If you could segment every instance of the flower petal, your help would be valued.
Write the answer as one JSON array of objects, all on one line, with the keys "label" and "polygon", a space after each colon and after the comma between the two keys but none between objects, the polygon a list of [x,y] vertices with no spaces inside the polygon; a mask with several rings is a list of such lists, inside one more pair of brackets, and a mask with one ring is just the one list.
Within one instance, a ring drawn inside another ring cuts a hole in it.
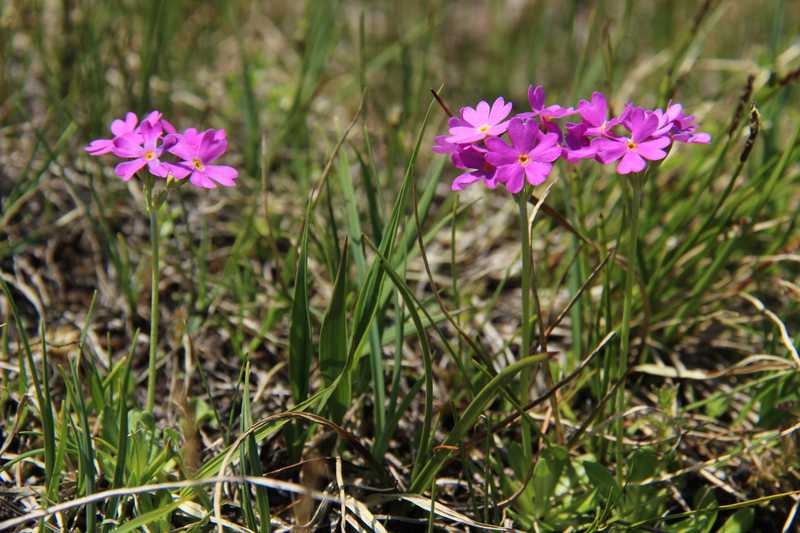
[{"label": "flower petal", "polygon": [[622,158],[619,163],[616,170],[618,174],[626,174],[640,172],[644,169],[646,165],[645,160],[634,151],[628,151]]},{"label": "flower petal", "polygon": [[560,157],[562,153],[562,148],[557,144],[551,144],[553,145],[538,146],[531,151],[529,155],[532,160],[542,162],[551,163]]},{"label": "flower petal", "polygon": [[607,101],[603,93],[597,92],[593,92],[590,102],[583,100],[579,103],[578,112],[583,119],[595,127],[601,126],[606,121],[608,113],[608,106]]},{"label": "flower petal", "polygon": [[516,119],[511,121],[509,126],[508,133],[514,148],[521,152],[529,152],[536,145],[537,133],[536,126],[530,122]]},{"label": "flower petal", "polygon": [[134,133],[115,138],[113,142],[112,152],[118,157],[129,158],[140,157],[142,150],[142,139],[141,135]]},{"label": "flower petal", "polygon": [[474,127],[456,127],[450,129],[450,136],[446,137],[447,142],[459,144],[466,144],[482,140],[485,136],[485,133],[479,131]]},{"label": "flower petal", "polygon": [[[496,180],[504,183],[507,190],[513,194],[515,194],[521,191],[524,185],[524,178],[525,174],[521,166],[517,165],[507,165],[507,166],[499,168],[496,174]],[[505,168],[505,172],[501,173],[502,172]]]},{"label": "flower petal", "polygon": [[520,155],[518,151],[508,146],[505,142],[498,138],[493,137],[486,140],[485,144],[489,151],[486,155],[486,160],[491,164],[495,166],[505,165],[515,163]]},{"label": "flower petal", "polygon": [[203,172],[197,171],[193,171],[190,177],[191,184],[197,187],[201,188],[212,189],[216,188],[216,184]]},{"label": "flower petal", "polygon": [[84,150],[91,155],[95,156],[105,154],[111,152],[114,146],[113,140],[107,139],[98,139],[90,142],[90,144],[85,147],[84,146]]},{"label": "flower petal", "polygon": [[232,167],[221,165],[205,165],[205,174],[211,179],[220,184],[227,187],[231,187],[235,185],[235,181],[238,176],[238,171]]},{"label": "flower petal", "polygon": [[207,130],[203,136],[202,139],[199,151],[199,155],[204,164],[215,160],[223,154],[227,148],[227,142],[224,138],[220,140],[216,139],[217,132],[214,130]]},{"label": "flower petal", "polygon": [[646,159],[651,160],[659,160],[665,158],[667,153],[661,149],[664,148],[670,144],[670,141],[668,137],[661,137],[653,140],[640,143],[636,146],[636,152]]},{"label": "flower petal", "polygon": [[139,158],[120,163],[115,168],[115,174],[120,177],[125,181],[129,181],[134,174],[146,165],[145,159]]},{"label": "flower petal", "polygon": [[534,186],[540,185],[540,184],[545,182],[552,169],[552,165],[548,163],[530,162],[524,168],[528,183]]},{"label": "flower petal", "polygon": [[639,143],[647,139],[658,129],[659,123],[658,116],[653,113],[647,113],[643,121],[636,127],[631,129],[634,143]]},{"label": "flower petal", "polygon": [[617,160],[623,156],[627,152],[626,141],[622,140],[600,138],[592,141],[590,145],[597,150],[598,157],[604,165]]},{"label": "flower petal", "polygon": [[504,183],[512,181],[518,177],[521,177],[524,173],[520,165],[516,164],[503,165],[497,168],[495,175],[495,179],[500,182]]},{"label": "flower petal", "polygon": [[454,179],[451,185],[451,190],[460,191],[480,180],[480,177],[472,173],[463,173]]},{"label": "flower petal", "polygon": [[489,113],[489,124],[498,124],[506,118],[510,114],[512,107],[512,103],[510,102],[506,103],[502,97],[498,97],[494,102]]},{"label": "flower petal", "polygon": [[171,176],[178,180],[186,178],[192,171],[192,167],[185,163],[178,163],[162,162],[161,165],[166,171],[166,177]]},{"label": "flower petal", "polygon": [[533,111],[538,111],[542,109],[544,105],[545,96],[543,86],[541,85],[535,86],[529,85],[528,90],[528,100],[531,107]]}]

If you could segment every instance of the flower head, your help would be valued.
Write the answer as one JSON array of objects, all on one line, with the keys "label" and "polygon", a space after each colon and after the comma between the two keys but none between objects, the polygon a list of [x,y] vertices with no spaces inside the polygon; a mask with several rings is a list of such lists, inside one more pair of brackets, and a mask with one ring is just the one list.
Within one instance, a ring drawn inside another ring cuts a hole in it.
[{"label": "flower head", "polygon": [[210,164],[221,156],[227,148],[226,132],[222,129],[217,130],[209,129],[202,133],[193,128],[189,128],[181,135],[167,136],[175,141],[167,150],[182,160],[178,165],[187,170],[183,177],[189,175],[191,183],[197,187],[212,189],[220,185],[227,187],[234,186],[238,173],[233,167],[227,166]]},{"label": "flower head", "polygon": [[552,164],[561,154],[562,150],[558,143],[558,137],[555,133],[542,134],[535,125],[527,121],[519,119],[513,119],[508,129],[511,145],[507,144],[499,138],[491,138],[486,140],[486,146],[489,151],[485,159],[490,163],[498,168],[494,178],[503,183],[510,192],[517,193],[522,190],[526,179],[532,185],[539,185],[546,180],[552,169]]},{"label": "flower head", "polygon": [[655,114],[639,108],[632,108],[624,122],[630,131],[630,135],[626,136],[594,139],[591,143],[597,151],[598,158],[605,164],[619,160],[616,170],[618,174],[627,174],[633,172],[641,172],[646,166],[645,160],[660,160],[666,157],[667,153],[663,149],[671,144],[670,136],[664,135],[658,136],[654,135],[659,127],[659,117]]},{"label": "flower head", "polygon": [[[161,112],[156,110],[150,112],[139,125],[137,114],[130,112],[127,113],[124,119],[115,119],[111,124],[110,129],[113,135],[113,139],[97,139],[92,141],[83,149],[91,155],[96,156],[114,152],[115,141],[124,137],[130,137],[130,142],[142,144],[143,140],[141,134],[142,127],[147,124],[159,131],[164,131],[168,133],[175,133],[174,127],[164,119]],[[114,154],[123,157],[128,157],[117,154]]]},{"label": "flower head", "polygon": [[171,163],[161,161],[160,159],[165,150],[175,143],[176,139],[167,139],[160,143],[162,132],[161,125],[145,120],[135,132],[116,137],[113,142],[112,152],[119,157],[131,159],[115,166],[115,173],[125,181],[129,181],[134,174],[146,166],[152,175],[165,178],[170,175],[178,179],[186,177],[189,173],[187,169]]},{"label": "flower head", "polygon": [[449,143],[466,144],[484,140],[488,137],[501,135],[507,130],[509,123],[505,118],[511,113],[512,103],[506,103],[503,98],[499,96],[490,107],[486,101],[479,102],[476,108],[466,107],[462,108],[460,121],[450,125],[449,130],[450,135],[444,139]]}]

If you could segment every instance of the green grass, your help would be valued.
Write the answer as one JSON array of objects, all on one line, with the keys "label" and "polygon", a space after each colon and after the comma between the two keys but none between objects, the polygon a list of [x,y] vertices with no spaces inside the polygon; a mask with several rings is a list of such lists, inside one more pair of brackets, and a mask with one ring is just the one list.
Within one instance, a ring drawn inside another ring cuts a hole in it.
[{"label": "green grass", "polygon": [[[65,2],[5,2],[0,9],[0,527],[97,531],[278,531],[305,524],[308,531],[347,526],[352,531],[478,530],[496,525],[523,531],[794,531],[800,482],[800,358],[796,339],[800,330],[800,130],[798,5],[782,1],[526,2],[186,1]],[[607,92],[617,112],[629,99],[650,107],[679,100],[713,136],[712,145],[680,145],[638,184],[616,176],[608,166],[562,163],[526,205],[501,190],[449,191],[454,170],[429,147],[447,119],[429,92],[436,89],[451,110],[502,94],[523,109],[528,82],[545,84],[549,101],[572,105],[595,90]],[[241,171],[236,188],[208,191],[172,186],[158,214],[158,233],[151,237],[144,182],[118,180],[110,157],[90,158],[80,147],[102,135],[113,117],[160,108],[177,127],[225,127],[231,147],[224,160]],[[148,358],[153,353],[156,379],[148,399]],[[519,241],[529,231],[531,261]]]}]

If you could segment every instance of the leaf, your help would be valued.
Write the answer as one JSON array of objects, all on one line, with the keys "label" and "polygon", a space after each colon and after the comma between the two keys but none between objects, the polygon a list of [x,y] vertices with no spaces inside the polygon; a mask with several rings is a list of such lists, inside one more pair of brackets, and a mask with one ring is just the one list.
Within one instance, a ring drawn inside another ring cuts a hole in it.
[{"label": "leaf", "polygon": [[751,506],[746,508],[740,509],[727,519],[720,529],[718,533],[746,533],[751,530],[754,521],[755,513],[755,509]]},{"label": "leaf", "polygon": [[181,498],[169,504],[160,506],[153,510],[137,516],[136,518],[126,522],[115,529],[115,533],[125,533],[136,530],[138,528],[159,520],[164,519],[176,509],[188,500],[188,498]]},{"label": "leaf", "polygon": [[431,499],[411,494],[401,496],[402,500],[409,502],[428,512],[464,525],[479,529],[493,531],[512,531],[511,529],[501,526],[478,522],[454,510],[439,502],[435,502],[432,510]]},{"label": "leaf", "polygon": [[340,374],[342,375],[333,393],[328,401],[327,406],[335,423],[340,424],[350,404],[351,398],[351,371],[347,368],[346,293],[348,266],[347,239],[341,254],[332,298],[323,320],[321,328],[319,361],[321,373],[326,386],[332,385]]},{"label": "leaf", "polygon": [[[344,208],[347,230],[350,242],[350,249],[356,266],[356,279],[359,284],[363,284],[367,275],[366,259],[363,252],[362,232],[354,189],[349,160],[345,150],[340,151],[338,176],[341,190],[344,198]],[[370,343],[370,366],[374,396],[375,431],[379,434],[383,433],[386,424],[385,407],[385,393],[383,363],[383,355],[380,342],[380,332],[377,326],[379,320],[371,326],[369,333]],[[356,386],[357,390],[361,390],[361,384],[357,382]]]},{"label": "leaf", "polygon": [[301,402],[308,396],[309,378],[313,354],[307,286],[308,282],[308,245],[309,227],[311,223],[311,202],[309,202],[306,211],[300,246],[300,254],[296,273],[292,309],[292,317],[289,336],[289,362],[288,367],[292,397],[295,403]]},{"label": "leaf", "polygon": [[669,530],[678,533],[706,533],[711,530],[715,522],[718,513],[716,509],[718,505],[711,489],[704,487],[698,493],[694,499],[696,511],[691,516],[684,520],[673,525]]},{"label": "leaf", "polygon": [[[349,351],[352,356],[358,356],[367,331],[375,315],[381,301],[384,271],[381,266],[379,261],[373,261],[358,297],[353,318],[354,328]],[[378,251],[382,257],[392,257],[401,215],[406,206],[416,161],[431,112],[433,101],[431,101],[417,137],[415,145],[408,162],[402,183],[393,206],[389,221],[385,229]]]},{"label": "leaf", "polygon": [[658,455],[652,450],[648,449],[636,450],[630,461],[628,469],[628,481],[633,482],[638,482],[653,476],[656,471],[658,464]]},{"label": "leaf", "polygon": [[554,492],[567,461],[567,453],[565,449],[557,447],[549,447],[544,450],[540,459],[535,466],[533,476],[534,498],[534,508],[537,516],[541,516],[545,514],[548,508],[548,503]]},{"label": "leaf", "polygon": [[603,499],[611,499],[613,502],[619,499],[622,492],[620,487],[614,479],[608,469],[597,463],[589,461],[584,461],[583,465],[589,480]]},{"label": "leaf", "polygon": [[423,426],[417,446],[417,457],[412,474],[412,478],[422,465],[422,461],[428,456],[431,444],[431,430],[433,414],[433,384],[432,361],[430,353],[430,344],[424,327],[416,308],[422,306],[396,272],[392,270],[386,258],[376,250],[378,260],[383,268],[390,277],[401,295],[415,325],[421,344],[425,375],[426,397],[425,410],[423,418]]}]

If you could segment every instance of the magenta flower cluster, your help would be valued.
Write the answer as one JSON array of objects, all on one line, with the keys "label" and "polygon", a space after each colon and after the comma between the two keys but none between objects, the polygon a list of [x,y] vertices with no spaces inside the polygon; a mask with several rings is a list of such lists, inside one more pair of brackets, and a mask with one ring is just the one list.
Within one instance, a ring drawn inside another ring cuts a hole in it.
[{"label": "magenta flower cluster", "polygon": [[[665,158],[673,142],[708,144],[711,139],[709,134],[697,131],[693,116],[684,114],[681,104],[671,103],[664,109],[644,109],[629,102],[618,116],[610,117],[607,99],[601,92],[594,92],[590,100],[581,100],[576,108],[556,104],[546,105],[543,86],[529,86],[528,97],[531,110],[511,116],[512,104],[499,96],[491,106],[483,100],[474,108],[463,107],[458,117],[449,118],[449,134],[436,137],[432,151],[449,155],[454,166],[465,171],[454,179],[451,186],[452,190],[460,190],[479,181],[492,190],[500,183],[510,192],[516,194],[522,190],[526,181],[533,187],[546,181],[556,160],[562,158],[571,163],[584,159],[590,159],[603,164],[616,164],[616,173],[623,174],[643,172],[649,161],[658,161]],[[581,119],[558,124],[561,118],[577,116]]]},{"label": "magenta flower cluster", "polygon": [[91,155],[97,156],[109,153],[126,160],[116,165],[114,172],[126,182],[143,169],[155,177],[182,180],[188,177],[192,185],[202,188],[212,189],[218,186],[229,187],[234,186],[238,173],[233,167],[213,164],[228,148],[224,129],[200,131],[190,127],[180,134],[158,111],[152,111],[140,123],[136,114],[129,112],[124,119],[113,120],[110,128],[114,138],[94,140],[83,149]]}]

